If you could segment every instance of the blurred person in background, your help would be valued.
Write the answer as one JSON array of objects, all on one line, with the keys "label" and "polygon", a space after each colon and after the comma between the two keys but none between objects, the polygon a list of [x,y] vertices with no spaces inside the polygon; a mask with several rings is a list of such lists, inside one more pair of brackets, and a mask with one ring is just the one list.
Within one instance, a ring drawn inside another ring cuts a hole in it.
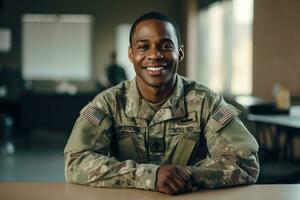
[{"label": "blurred person in background", "polygon": [[110,86],[113,86],[118,84],[123,81],[127,80],[127,77],[125,71],[123,67],[117,64],[116,59],[117,61],[117,55],[115,51],[113,51],[110,56],[110,63],[108,67],[107,68],[107,73],[108,79]]}]

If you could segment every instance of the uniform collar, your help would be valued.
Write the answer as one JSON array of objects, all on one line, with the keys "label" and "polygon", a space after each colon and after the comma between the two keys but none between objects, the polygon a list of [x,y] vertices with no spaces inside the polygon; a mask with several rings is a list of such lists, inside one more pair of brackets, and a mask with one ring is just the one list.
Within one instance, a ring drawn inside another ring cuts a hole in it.
[{"label": "uniform collar", "polygon": [[128,117],[136,117],[151,120],[153,117],[153,121],[156,122],[162,121],[173,118],[177,118],[184,117],[186,114],[184,94],[184,89],[183,78],[176,74],[177,78],[176,85],[173,94],[169,98],[163,105],[160,110],[155,113],[149,105],[140,97],[136,84],[136,79],[133,79],[130,83],[128,91],[126,95],[127,102],[126,105],[125,112]]}]

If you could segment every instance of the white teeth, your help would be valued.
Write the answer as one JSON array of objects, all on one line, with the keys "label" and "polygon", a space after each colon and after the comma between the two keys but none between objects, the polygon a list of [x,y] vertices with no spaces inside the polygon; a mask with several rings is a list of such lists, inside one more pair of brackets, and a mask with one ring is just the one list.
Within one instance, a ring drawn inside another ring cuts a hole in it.
[{"label": "white teeth", "polygon": [[153,71],[157,71],[162,70],[165,68],[163,67],[147,67],[147,70]]}]

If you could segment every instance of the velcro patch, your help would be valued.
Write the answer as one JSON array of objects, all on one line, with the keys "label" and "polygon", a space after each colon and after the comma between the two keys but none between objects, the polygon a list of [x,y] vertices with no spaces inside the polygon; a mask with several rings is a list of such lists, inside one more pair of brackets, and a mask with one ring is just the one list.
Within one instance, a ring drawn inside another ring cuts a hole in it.
[{"label": "velcro patch", "polygon": [[90,105],[87,105],[84,109],[81,114],[88,120],[97,126],[99,126],[101,121],[105,116],[103,113],[94,107]]},{"label": "velcro patch", "polygon": [[197,116],[196,112],[190,112],[187,114],[189,115],[184,118],[178,120],[178,125],[185,125],[190,124],[197,121]]},{"label": "velcro patch", "polygon": [[164,138],[150,138],[149,140],[149,144],[150,152],[164,152],[165,150],[165,143]]},{"label": "velcro patch", "polygon": [[223,126],[225,123],[232,119],[235,115],[234,111],[233,111],[227,107],[222,107],[218,109],[214,115],[213,118],[215,120],[221,125]]}]

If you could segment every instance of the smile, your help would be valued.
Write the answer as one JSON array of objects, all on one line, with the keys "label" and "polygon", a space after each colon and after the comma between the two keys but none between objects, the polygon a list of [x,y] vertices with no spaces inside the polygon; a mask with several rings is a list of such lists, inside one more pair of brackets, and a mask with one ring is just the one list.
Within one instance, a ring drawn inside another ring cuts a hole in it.
[{"label": "smile", "polygon": [[160,71],[166,68],[163,66],[152,66],[146,67],[148,66],[144,67],[143,68],[149,71]]}]

